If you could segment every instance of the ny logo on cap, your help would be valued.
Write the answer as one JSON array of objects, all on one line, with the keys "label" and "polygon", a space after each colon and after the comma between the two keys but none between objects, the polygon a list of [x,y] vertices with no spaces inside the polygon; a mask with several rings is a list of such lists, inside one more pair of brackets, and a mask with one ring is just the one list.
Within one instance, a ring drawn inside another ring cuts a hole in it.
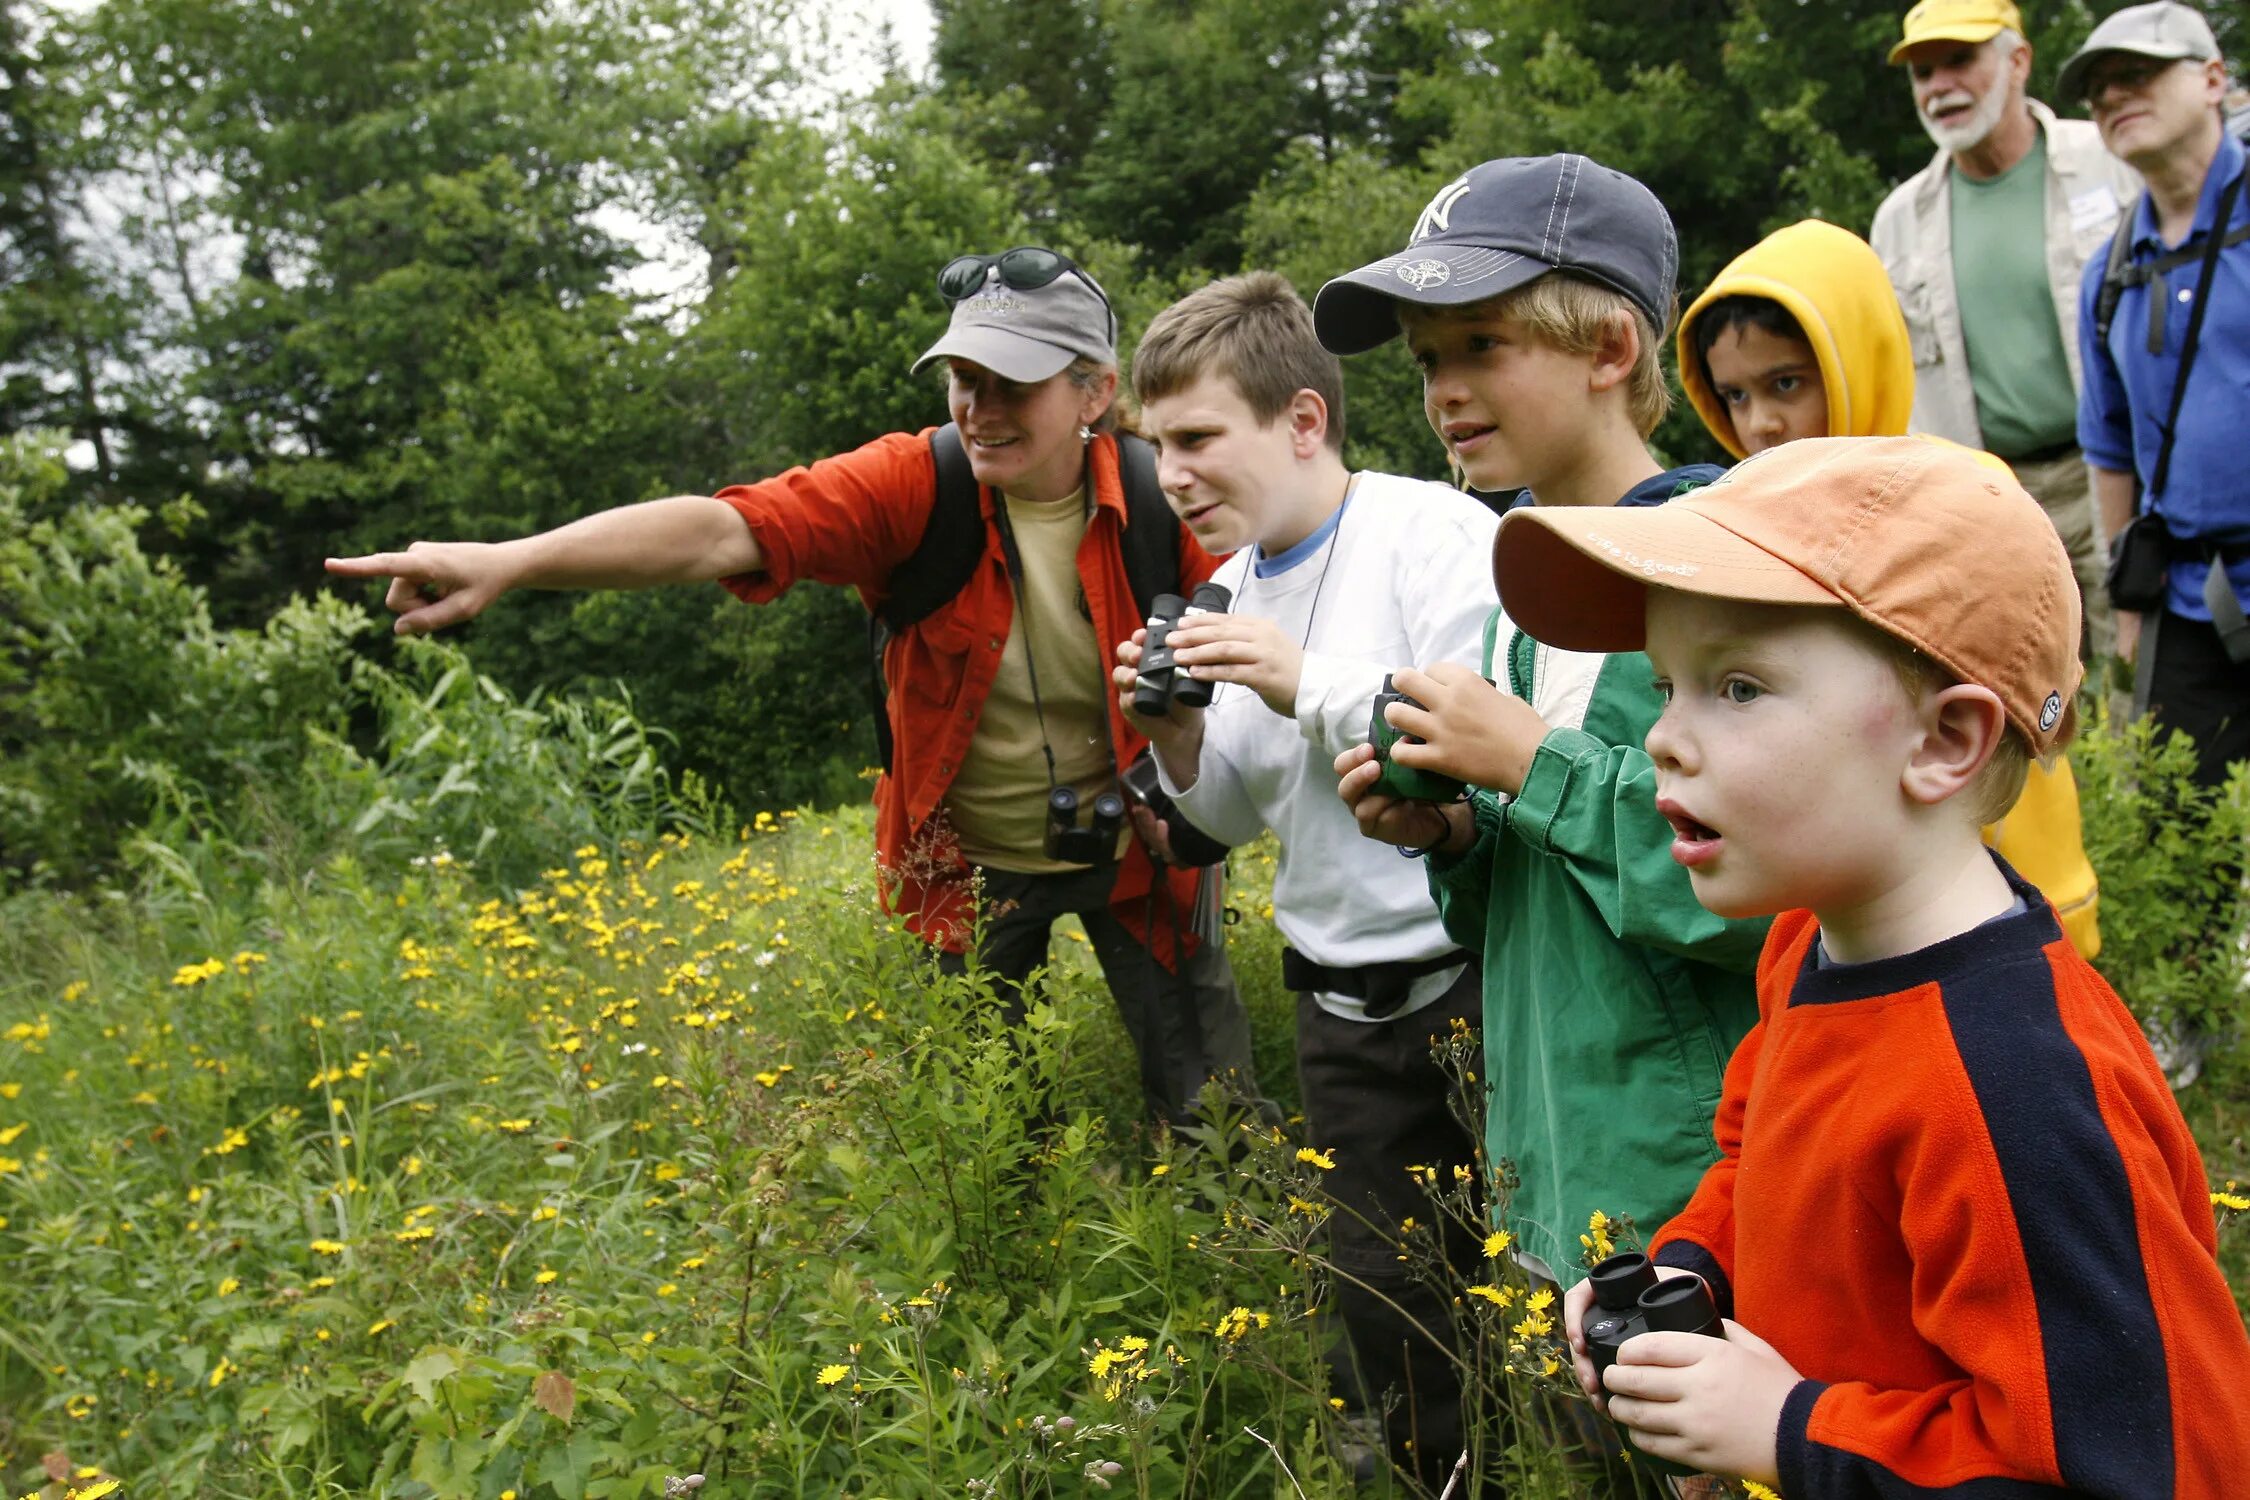
[{"label": "ny logo on cap", "polygon": [[1418,219],[1409,243],[1417,243],[1431,235],[1449,230],[1450,210],[1471,188],[1465,175],[1445,187],[1434,197]]}]

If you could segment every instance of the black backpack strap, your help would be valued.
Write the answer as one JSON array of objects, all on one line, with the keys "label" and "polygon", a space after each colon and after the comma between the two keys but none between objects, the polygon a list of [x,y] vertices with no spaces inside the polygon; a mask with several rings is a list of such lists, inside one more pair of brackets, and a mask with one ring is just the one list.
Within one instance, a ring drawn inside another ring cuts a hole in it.
[{"label": "black backpack strap", "polygon": [[[892,571],[893,591],[870,616],[871,699],[881,764],[886,773],[893,769],[895,746],[888,716],[883,657],[888,641],[957,595],[973,575],[985,548],[979,489],[957,426],[949,423],[932,433],[931,446],[936,472],[936,495],[925,530],[914,551]],[[1155,447],[1134,435],[1120,434],[1117,441],[1127,515],[1120,544],[1129,585],[1143,618],[1157,596],[1180,588],[1182,563],[1179,526],[1158,482]]]},{"label": "black backpack strap", "polygon": [[2133,270],[2130,264],[2130,250],[2133,227],[2137,222],[2140,204],[2147,197],[2145,188],[2123,212],[2112,235],[2102,281],[2097,292],[2095,315],[2096,346],[2106,350],[2116,309]]},{"label": "black backpack strap", "polygon": [[891,592],[877,612],[894,636],[919,621],[959,593],[973,575],[985,548],[977,483],[957,426],[949,423],[933,432],[930,442],[936,473],[936,497],[922,535],[913,552],[891,572]]},{"label": "black backpack strap", "polygon": [[1121,433],[1117,439],[1120,473],[1126,508],[1126,523],[1122,533],[1121,550],[1130,588],[1143,619],[1158,595],[1183,591],[1180,527],[1158,481],[1155,447],[1133,434]]},{"label": "black backpack strap", "polygon": [[[2250,240],[2250,225],[2229,226],[2222,222],[2207,243],[2187,246],[2135,264],[2130,257],[2130,229],[2138,214],[2138,197],[2133,208],[2120,220],[2117,234],[2113,235],[2102,282],[2097,293],[2094,320],[2098,346],[2106,347],[2118,304],[2125,290],[2159,281],[2170,271],[2205,260],[2207,249],[2230,248]],[[2146,349],[2151,356],[2162,354],[2167,311],[2163,298],[2150,295]]]},{"label": "black backpack strap", "polygon": [[891,572],[892,591],[869,617],[870,693],[881,766],[886,773],[893,770],[895,744],[888,713],[883,658],[889,641],[958,594],[971,578],[984,551],[979,488],[957,426],[949,423],[933,432],[930,442],[936,477],[935,498],[920,539],[913,552]]}]

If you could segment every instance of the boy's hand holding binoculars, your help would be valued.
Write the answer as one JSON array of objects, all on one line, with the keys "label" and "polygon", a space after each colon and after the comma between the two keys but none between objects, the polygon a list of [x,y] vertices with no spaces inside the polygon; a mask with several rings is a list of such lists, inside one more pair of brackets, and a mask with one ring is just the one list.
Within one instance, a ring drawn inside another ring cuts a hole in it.
[{"label": "boy's hand holding binoculars", "polygon": [[1275,714],[1294,718],[1305,654],[1298,642],[1289,638],[1273,620],[1262,617],[1212,613],[1186,617],[1169,635],[1179,665],[1192,669],[1194,680],[1212,683],[1239,683],[1255,692]]},{"label": "boy's hand holding binoculars", "polygon": [[[1769,1486],[1778,1483],[1776,1435],[1784,1403],[1803,1377],[1770,1344],[1731,1320],[1717,1319],[1699,1277],[1677,1268],[1646,1266],[1651,1283],[1631,1312],[1597,1306],[1596,1285],[1606,1268],[1641,1256],[1616,1256],[1565,1294],[1565,1329],[1579,1382],[1643,1453],[1690,1470],[1750,1479]],[[1708,1325],[1690,1329],[1698,1304]]]},{"label": "boy's hand holding binoculars", "polygon": [[1404,668],[1392,675],[1396,690],[1414,701],[1393,703],[1386,714],[1389,723],[1409,737],[1390,747],[1389,756],[1400,766],[1446,775],[1468,784],[1513,795],[1520,792],[1534,755],[1550,728],[1531,705],[1502,691],[1468,667],[1454,662],[1438,662],[1425,671]]},{"label": "boy's hand holding binoculars", "polygon": [[1351,811],[1363,836],[1410,850],[1456,854],[1466,851],[1476,839],[1469,803],[1461,801],[1442,803],[1398,797],[1378,788],[1385,769],[1372,744],[1360,744],[1338,755],[1333,765],[1339,777],[1338,794]]}]

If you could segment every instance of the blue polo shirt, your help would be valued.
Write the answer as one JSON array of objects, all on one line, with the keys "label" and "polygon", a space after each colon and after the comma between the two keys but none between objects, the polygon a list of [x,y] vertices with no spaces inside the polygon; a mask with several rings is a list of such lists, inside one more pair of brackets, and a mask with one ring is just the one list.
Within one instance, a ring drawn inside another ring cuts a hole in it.
[{"label": "blue polo shirt", "polygon": [[[2088,462],[2113,471],[2137,473],[2142,484],[2140,510],[2157,509],[2176,537],[2231,545],[2250,544],[2250,241],[2222,250],[2179,421],[2164,494],[2149,494],[2201,262],[2178,266],[2146,286],[2125,289],[2115,311],[2106,350],[2096,345],[2094,311],[2109,252],[2106,246],[2087,261],[2080,296],[2079,337],[2084,377],[2078,420],[2079,443]],[[2245,147],[2230,133],[2225,134],[2206,178],[2186,244],[2201,245],[2212,232],[2221,193],[2245,169]],[[2207,621],[2211,614],[2201,598],[2206,565],[2192,560],[2172,568],[2167,608],[2182,616]],[[2160,242],[2153,208],[2144,195],[2130,224],[2132,261],[2140,264],[2176,247]],[[2163,351],[2151,356],[2147,349],[2151,294],[2164,298]],[[2250,560],[2228,569],[2238,596],[2250,604]],[[2250,220],[2250,191],[2234,203],[2228,228]]]}]

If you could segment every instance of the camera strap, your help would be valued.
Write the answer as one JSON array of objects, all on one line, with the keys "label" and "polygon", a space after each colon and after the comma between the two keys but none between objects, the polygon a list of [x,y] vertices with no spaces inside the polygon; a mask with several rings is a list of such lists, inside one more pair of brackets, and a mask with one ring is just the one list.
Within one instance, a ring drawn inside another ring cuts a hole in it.
[{"label": "camera strap", "polygon": [[[1038,681],[1027,597],[1023,582],[1021,556],[1008,513],[1006,495],[996,496],[995,519],[1002,547],[1005,568],[1016,600],[1017,618],[1022,631],[1026,666],[1050,793],[1058,784],[1056,762],[1045,724],[1043,706]],[[1108,717],[1106,706],[1101,718],[1107,735]],[[1087,511],[1091,510],[1091,485],[1089,476]],[[1115,762],[1114,745],[1111,757]]]}]

